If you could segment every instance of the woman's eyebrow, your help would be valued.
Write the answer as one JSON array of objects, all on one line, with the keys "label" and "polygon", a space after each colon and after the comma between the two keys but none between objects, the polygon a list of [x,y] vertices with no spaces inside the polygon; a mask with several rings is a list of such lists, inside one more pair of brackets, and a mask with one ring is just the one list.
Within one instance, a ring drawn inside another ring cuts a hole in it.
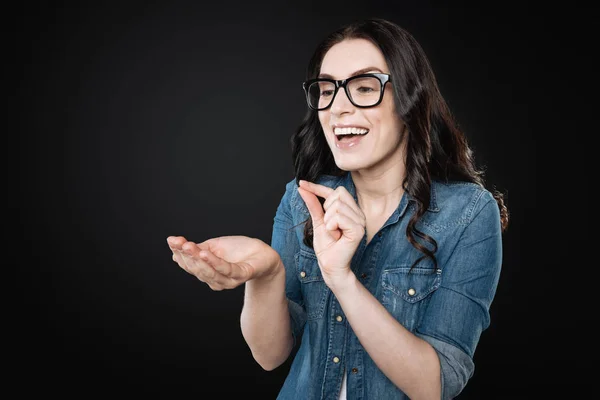
[{"label": "woman's eyebrow", "polygon": [[[369,72],[377,71],[378,72],[382,73],[384,72],[380,69],[376,67],[367,67],[356,71],[351,74],[350,77],[358,75]],[[318,77],[318,78],[335,79],[330,75],[325,73],[321,73]]]}]

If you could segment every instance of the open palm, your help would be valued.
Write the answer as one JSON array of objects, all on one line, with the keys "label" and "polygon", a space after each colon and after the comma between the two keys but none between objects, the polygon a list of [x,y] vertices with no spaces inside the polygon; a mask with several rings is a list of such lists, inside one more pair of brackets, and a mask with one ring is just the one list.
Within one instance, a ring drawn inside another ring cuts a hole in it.
[{"label": "open palm", "polygon": [[173,254],[173,260],[178,263],[180,267],[209,285],[213,290],[232,289],[252,279],[265,277],[275,273],[281,265],[279,254],[267,244],[258,239],[245,236],[224,236],[210,239],[200,243],[194,243],[181,236],[171,236],[166,239]]}]

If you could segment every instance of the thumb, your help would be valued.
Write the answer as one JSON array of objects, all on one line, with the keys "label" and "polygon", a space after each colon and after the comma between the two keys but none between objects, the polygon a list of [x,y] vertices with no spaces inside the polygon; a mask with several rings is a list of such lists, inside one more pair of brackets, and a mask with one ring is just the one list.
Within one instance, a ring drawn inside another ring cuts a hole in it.
[{"label": "thumb", "polygon": [[313,229],[315,229],[323,223],[324,211],[320,202],[316,195],[298,186],[298,191],[300,195],[304,201],[308,209],[311,216],[313,225]]}]

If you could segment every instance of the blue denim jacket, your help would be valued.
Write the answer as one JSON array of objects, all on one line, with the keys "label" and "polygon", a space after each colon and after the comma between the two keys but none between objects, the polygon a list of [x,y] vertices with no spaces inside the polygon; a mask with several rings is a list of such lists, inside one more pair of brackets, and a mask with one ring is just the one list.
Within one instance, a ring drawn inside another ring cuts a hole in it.
[{"label": "blue denim jacket", "polygon": [[[403,196],[397,208],[368,244],[363,237],[350,266],[360,281],[404,327],[433,346],[439,357],[441,369],[442,399],[449,399],[458,396],[474,372],[473,356],[481,334],[490,324],[489,309],[495,294],[501,268],[502,248],[499,208],[490,192],[474,184],[462,182],[449,183],[433,182],[430,207],[416,227],[438,241],[437,270],[431,261],[422,261],[409,273],[410,265],[423,254],[409,243],[405,234],[408,221],[414,210],[414,202],[407,193]],[[310,216],[294,180],[288,182],[275,216],[271,245],[280,255],[286,270],[286,291],[295,343],[300,345],[277,399],[286,400],[338,399],[344,372],[347,378],[347,399],[408,399],[406,395],[384,375],[361,345],[349,324],[339,303],[323,280],[314,251],[303,243],[303,223]],[[342,185],[358,200],[350,172],[341,177],[323,176],[317,183],[334,188]]]}]

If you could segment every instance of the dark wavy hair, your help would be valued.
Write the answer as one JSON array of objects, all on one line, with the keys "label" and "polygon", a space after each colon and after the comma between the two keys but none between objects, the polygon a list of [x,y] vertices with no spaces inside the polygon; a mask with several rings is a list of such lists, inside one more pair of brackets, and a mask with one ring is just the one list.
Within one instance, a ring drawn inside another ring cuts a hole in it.
[{"label": "dark wavy hair", "polygon": [[[412,35],[394,23],[383,19],[371,18],[346,25],[333,32],[319,44],[309,62],[306,79],[311,79],[318,76],[323,58],[331,47],[347,39],[367,39],[380,49],[389,68],[396,112],[406,126],[406,176],[402,184],[405,191],[416,200],[416,211],[409,221],[406,234],[412,245],[424,254],[414,265],[425,257],[431,258],[436,269],[437,263],[434,254],[437,249],[436,241],[416,228],[416,224],[430,205],[430,189],[432,180],[473,182],[484,187],[483,170],[477,168],[473,158],[473,153],[440,92],[432,69],[424,51]],[[340,176],[346,173],[337,167],[319,121],[317,112],[307,107],[307,113],[291,139],[292,154],[296,180],[316,181],[322,174]],[[500,210],[502,232],[508,225],[508,212],[502,193],[493,188],[492,192]],[[304,226],[304,243],[311,248],[313,239],[312,222],[309,217]],[[432,248],[425,246],[414,238],[420,238],[430,243]]]}]

